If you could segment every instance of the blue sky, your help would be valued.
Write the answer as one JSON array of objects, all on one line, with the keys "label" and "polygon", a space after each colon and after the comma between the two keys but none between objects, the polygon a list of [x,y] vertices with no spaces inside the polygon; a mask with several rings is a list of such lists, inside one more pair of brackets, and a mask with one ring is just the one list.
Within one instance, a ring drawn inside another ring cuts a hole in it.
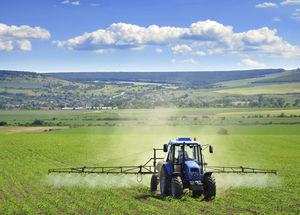
[{"label": "blue sky", "polygon": [[284,68],[288,69],[300,67],[300,0],[259,1],[255,0],[117,0],[0,0],[0,69],[6,69],[42,72],[79,71],[201,71],[262,68]]}]

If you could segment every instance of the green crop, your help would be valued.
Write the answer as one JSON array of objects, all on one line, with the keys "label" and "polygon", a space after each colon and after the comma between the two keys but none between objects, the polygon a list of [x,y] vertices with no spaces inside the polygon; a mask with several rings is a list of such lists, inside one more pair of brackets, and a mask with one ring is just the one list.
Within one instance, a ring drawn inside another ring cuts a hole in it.
[{"label": "green crop", "polygon": [[[7,133],[7,127],[3,128],[0,137],[0,214],[151,214],[234,214],[238,213],[295,214],[300,214],[300,164],[300,125],[230,125],[226,124],[215,126],[211,125],[181,126],[175,126],[158,125],[99,127],[89,127],[67,128],[45,132],[41,131],[34,133]],[[212,144],[214,148],[214,154],[205,153],[205,158],[209,165],[244,166],[259,168],[278,169],[278,176],[261,176],[217,175],[217,198],[210,202],[202,201],[202,198],[195,199],[191,197],[191,193],[186,192],[180,200],[162,196],[158,193],[152,194],[149,189],[149,178],[145,177],[143,183],[139,184],[135,181],[135,176],[92,176],[46,175],[49,168],[90,166],[95,165],[139,165],[147,161],[152,155],[152,149],[180,136],[196,137],[202,144]],[[228,130],[228,135],[221,135],[217,134],[221,127]],[[233,117],[240,117],[249,113],[243,113]],[[143,117],[142,110],[136,117]]]}]

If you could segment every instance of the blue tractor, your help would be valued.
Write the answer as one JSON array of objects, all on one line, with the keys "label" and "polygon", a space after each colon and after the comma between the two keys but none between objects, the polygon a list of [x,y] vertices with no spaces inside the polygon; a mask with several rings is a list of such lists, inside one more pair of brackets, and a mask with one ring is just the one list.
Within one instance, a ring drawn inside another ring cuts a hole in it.
[{"label": "blue tractor", "polygon": [[[179,138],[175,141],[171,141],[163,146],[163,151],[166,152],[165,156],[163,161],[159,161],[156,167],[157,171],[157,174],[153,174],[151,180],[151,185],[150,187],[151,191],[156,191],[159,183],[160,185],[160,190],[161,194],[168,196],[170,195],[175,198],[179,198],[183,194],[183,190],[187,188],[191,190],[194,197],[198,197],[204,194],[204,198],[208,200],[213,199],[216,195],[216,185],[214,177],[212,176],[212,172],[205,172],[204,163],[202,152],[203,149],[199,142],[196,141],[196,138],[194,141],[189,138]],[[211,145],[209,145],[209,152],[213,154],[213,149]]]}]

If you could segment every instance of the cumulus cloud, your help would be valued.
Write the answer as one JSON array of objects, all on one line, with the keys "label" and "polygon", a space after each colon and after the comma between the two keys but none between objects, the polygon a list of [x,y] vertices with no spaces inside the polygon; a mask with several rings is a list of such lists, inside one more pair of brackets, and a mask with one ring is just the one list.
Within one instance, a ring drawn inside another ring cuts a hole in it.
[{"label": "cumulus cloud", "polygon": [[181,61],[181,63],[195,64],[197,64],[199,63],[192,58],[189,59],[186,59]]},{"label": "cumulus cloud", "polygon": [[261,63],[258,62],[248,58],[244,59],[241,61],[242,65],[248,66],[251,67],[257,67],[255,68],[261,67],[265,67],[265,64]]},{"label": "cumulus cloud", "polygon": [[184,44],[182,45],[177,45],[174,47],[172,47],[173,54],[186,54],[192,51],[192,48]]},{"label": "cumulus cloud", "polygon": [[280,21],[280,18],[276,17],[275,18],[274,16],[273,21],[278,22]]},{"label": "cumulus cloud", "polygon": [[265,3],[258,4],[257,3],[256,8],[262,8],[273,7],[277,7],[277,4],[272,2],[263,2]]},{"label": "cumulus cloud", "polygon": [[83,50],[106,49],[129,49],[136,48],[141,46],[150,45],[165,45],[171,43],[177,42],[184,33],[188,31],[188,29],[172,27],[160,27],[156,25],[152,25],[147,28],[135,25],[123,23],[115,23],[106,29],[100,29],[96,31],[89,33],[85,33],[81,36],[76,37],[66,41],[58,42],[58,46],[64,47],[70,49]]},{"label": "cumulus cloud", "polygon": [[174,58],[170,61],[173,63],[176,63],[177,60]]},{"label": "cumulus cloud", "polygon": [[81,3],[79,1],[74,1],[70,3],[73,5],[79,6],[78,5]]},{"label": "cumulus cloud", "polygon": [[192,53],[194,54],[192,55],[205,56],[206,54],[206,53],[202,51],[197,51]]},{"label": "cumulus cloud", "polygon": [[160,48],[156,48],[155,51],[158,53],[162,53],[164,51]]},{"label": "cumulus cloud", "polygon": [[[236,54],[241,55],[253,53],[258,54],[263,54],[273,56],[278,56],[291,57],[300,55],[300,51],[298,47],[290,44],[277,35],[277,30],[266,27],[258,29],[252,29],[246,32],[241,32],[235,33],[232,26],[226,26],[215,21],[207,20],[193,23],[187,28],[167,26],[163,27],[153,25],[146,27],[123,23],[114,23],[105,29],[101,29],[75,37],[65,41],[58,41],[56,45],[72,50],[78,50],[93,51],[101,49],[131,49],[135,50],[144,48],[151,45],[176,45],[172,48],[173,54],[184,54],[192,51],[190,46],[186,44],[192,43],[193,47],[198,46],[202,49],[207,49],[209,54]],[[186,43],[185,45],[178,45],[178,43]]]},{"label": "cumulus cloud", "polygon": [[39,27],[35,27],[33,28],[29,26],[25,25],[19,26],[12,25],[12,26],[5,25],[7,24],[0,23],[0,51],[7,51],[18,50],[29,51],[33,48],[32,47],[30,40],[37,39],[44,40],[48,40],[50,37],[50,33],[45,29]]},{"label": "cumulus cloud", "polygon": [[286,0],[280,3],[282,5],[300,5],[300,0]]}]

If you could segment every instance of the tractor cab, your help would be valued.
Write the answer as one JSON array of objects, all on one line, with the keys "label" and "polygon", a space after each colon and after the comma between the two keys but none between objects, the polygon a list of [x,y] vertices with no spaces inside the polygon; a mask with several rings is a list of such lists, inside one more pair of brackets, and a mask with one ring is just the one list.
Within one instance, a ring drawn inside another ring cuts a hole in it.
[{"label": "tractor cab", "polygon": [[201,146],[199,142],[193,141],[189,138],[179,138],[175,141],[171,141],[167,144],[164,145],[164,150],[166,153],[164,161],[169,165],[167,169],[168,173],[173,174],[178,174],[180,175],[185,174],[187,180],[201,180],[201,172],[203,175],[203,166],[202,151]]}]

